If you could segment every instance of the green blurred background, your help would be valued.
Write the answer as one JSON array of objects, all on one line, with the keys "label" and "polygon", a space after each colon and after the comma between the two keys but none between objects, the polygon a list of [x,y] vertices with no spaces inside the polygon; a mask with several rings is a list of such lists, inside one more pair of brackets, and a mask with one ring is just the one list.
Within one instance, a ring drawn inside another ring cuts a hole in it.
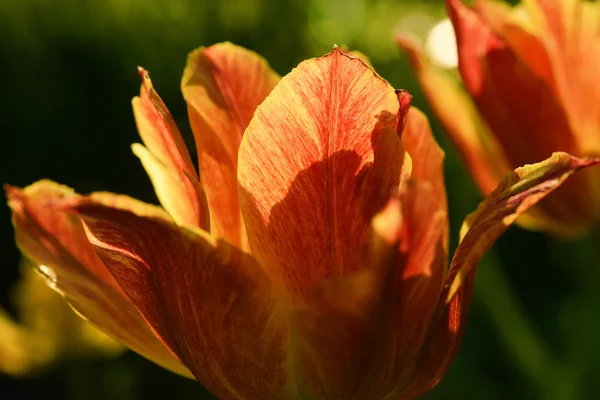
[{"label": "green blurred background", "polygon": [[[261,53],[282,76],[304,59],[327,53],[335,43],[368,54],[376,70],[395,87],[407,89],[414,95],[414,104],[430,114],[405,57],[396,49],[391,33],[409,30],[422,37],[444,16],[443,2],[434,0],[219,0],[95,0],[0,0],[0,76],[2,80],[0,181],[22,186],[44,177],[67,184],[82,193],[106,189],[156,203],[152,187],[137,158],[130,152],[130,143],[139,141],[129,101],[139,92],[138,64],[149,70],[155,86],[173,114],[187,140],[192,140],[179,84],[187,53],[199,46],[228,40]],[[598,359],[600,327],[598,294],[586,284],[598,263],[591,238],[565,243],[512,227],[482,263],[463,346],[448,375],[426,399],[600,399]],[[44,372],[25,378],[0,377],[0,398],[7,399],[43,398],[100,400],[173,399],[212,398],[198,384],[170,374],[130,352],[115,359],[67,360]],[[436,122],[432,121],[436,136],[446,151],[446,175],[450,206],[452,249],[456,246],[461,221],[482,200]],[[0,304],[14,314],[16,310],[9,291],[18,277],[19,254],[15,246],[8,207],[0,208],[2,259],[0,273]]]}]

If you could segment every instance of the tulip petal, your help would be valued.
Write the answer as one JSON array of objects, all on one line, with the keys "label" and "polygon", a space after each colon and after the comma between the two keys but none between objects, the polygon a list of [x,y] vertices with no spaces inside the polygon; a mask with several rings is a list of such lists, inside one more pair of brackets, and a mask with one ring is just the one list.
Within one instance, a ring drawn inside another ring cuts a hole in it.
[{"label": "tulip petal", "polygon": [[[405,119],[402,141],[412,160],[412,177],[373,220],[369,256],[365,263],[370,267],[357,273],[326,281],[310,293],[307,300],[307,308],[296,312],[293,319],[294,339],[293,355],[297,384],[308,398],[339,398],[350,399],[383,398],[395,390],[398,382],[407,378],[414,358],[424,339],[436,307],[446,272],[448,228],[446,196],[443,178],[443,152],[434,140],[425,116],[418,109],[410,108]],[[407,104],[407,93],[398,92],[399,104]]]},{"label": "tulip petal", "polygon": [[410,181],[398,197],[394,196],[372,222],[373,231],[370,243],[369,268],[343,277],[330,280],[319,285],[307,298],[307,308],[297,311],[293,316],[293,354],[297,385],[305,391],[300,394],[310,398],[340,398],[349,399],[384,398],[395,391],[398,384],[409,376],[413,360],[423,341],[437,305],[445,273],[447,250],[444,242],[448,224],[445,210],[435,210],[439,203],[433,194],[432,186],[428,182]]},{"label": "tulip petal", "polygon": [[551,158],[539,163],[522,167],[507,175],[500,184],[474,212],[467,217],[461,231],[462,239],[453,258],[439,301],[434,321],[427,341],[417,362],[413,378],[402,392],[401,398],[414,398],[435,386],[444,374],[458,351],[463,333],[478,262],[483,255],[506,229],[523,213],[559,186],[577,170],[600,163],[600,159],[582,159],[573,157],[565,153],[555,153]]},{"label": "tulip petal", "polygon": [[257,107],[267,96],[281,78],[270,69],[266,61],[255,53],[229,43],[222,43],[205,48],[201,48],[191,53],[182,79],[182,91],[188,106],[188,112],[198,151],[199,166],[202,183],[207,196],[211,217],[211,232],[216,235],[247,251],[247,238],[240,211],[237,186],[238,149],[244,132]]},{"label": "tulip petal", "polygon": [[40,181],[24,189],[6,186],[5,190],[12,210],[17,244],[41,274],[46,277],[47,284],[61,293],[77,312],[99,328],[150,360],[177,373],[187,376],[192,375],[167,349],[156,337],[146,322],[134,307],[101,260],[97,256],[87,239],[80,219],[76,216],[64,213],[55,207],[55,203],[64,199],[76,196],[72,190],[64,186],[48,181]]},{"label": "tulip petal", "polygon": [[490,193],[498,184],[506,172],[511,169],[500,146],[490,132],[484,122],[480,120],[473,104],[456,80],[452,79],[446,72],[435,66],[429,61],[415,40],[405,34],[396,37],[396,41],[407,53],[410,61],[417,75],[421,87],[433,111],[454,144],[458,149],[475,182],[483,193]]},{"label": "tulip petal", "polygon": [[[379,372],[373,374],[372,384],[385,389],[384,394],[394,393],[398,390],[397,383],[404,381],[410,376],[413,359],[424,340],[436,307],[446,272],[448,245],[448,226],[446,193],[443,177],[443,165],[444,153],[435,141],[425,115],[413,106],[408,113],[407,120],[402,135],[402,141],[407,152],[412,158],[412,167],[411,178],[401,194],[402,217],[401,233],[396,244],[393,268],[396,272],[387,302],[387,331],[381,328],[379,340],[386,344],[380,347],[379,357],[374,364],[379,367]],[[384,221],[385,228],[374,229],[380,235],[387,231],[393,231],[394,219],[387,217]]]},{"label": "tulip petal", "polygon": [[[424,339],[436,307],[446,272],[448,245],[448,225],[446,195],[443,177],[443,161],[444,155],[434,139],[425,116],[415,108],[410,108],[402,139],[407,153],[411,155],[412,163],[412,177],[401,193],[402,225],[397,225],[397,229],[402,229],[394,250],[395,257],[391,258],[392,270],[396,271],[393,278],[388,278],[393,282],[386,303],[386,326],[380,329],[379,341],[386,344],[380,347],[378,360],[374,364],[380,368],[371,380],[373,385],[386,389],[383,393],[388,394],[395,391],[399,382],[405,381],[411,372],[412,362]],[[380,235],[387,231],[393,231],[394,219],[389,217],[384,220],[386,229],[374,229]]]},{"label": "tulip petal", "polygon": [[[555,45],[556,64],[561,67],[561,73],[557,74],[561,80],[561,93],[564,105],[570,112],[573,125],[577,127],[580,146],[583,154],[600,154],[600,136],[598,132],[598,126],[600,122],[600,88],[597,83],[600,66],[600,4],[596,1],[577,1],[573,0],[557,2],[553,2],[546,0],[537,0],[533,2],[541,9],[551,31],[557,31],[545,36],[549,42],[547,46]],[[596,175],[594,183],[598,182]]]},{"label": "tulip petal", "polygon": [[502,39],[520,61],[522,63],[547,85],[553,87],[555,83],[555,75],[553,68],[552,61],[544,42],[541,22],[539,18],[539,13],[532,9],[533,2],[526,2],[513,9],[508,4],[490,0],[483,1],[478,0],[475,8],[482,19],[496,35]]},{"label": "tulip petal", "polygon": [[372,63],[370,59],[367,55],[360,51],[356,50],[349,50],[346,46],[342,46],[341,49],[342,51],[350,56],[361,59],[364,63],[372,67]]},{"label": "tulip petal", "polygon": [[578,0],[535,0],[526,2],[513,9],[504,4],[487,0],[477,2],[477,9],[483,19],[507,44],[527,67],[551,86],[567,112],[571,124],[577,132],[577,138],[582,154],[600,153],[598,142],[597,127],[600,116],[600,107],[597,100],[600,96],[600,90],[596,82],[600,60],[598,56],[600,50],[598,25],[600,21],[600,7],[597,3]]},{"label": "tulip petal", "polygon": [[496,138],[504,149],[511,165],[515,166],[522,165],[546,158],[558,149],[570,153],[579,154],[578,147],[563,108],[550,87],[523,64],[503,40],[495,34],[476,11],[466,6],[459,0],[447,0],[449,14],[455,28],[459,58],[459,69],[467,90],[477,105],[480,112],[493,131]]},{"label": "tulip petal", "polygon": [[[577,0],[535,0],[526,2],[514,8],[488,0],[478,2],[477,10],[485,21],[504,42],[512,49],[522,62],[551,87],[569,121],[573,134],[573,140],[577,143],[580,155],[600,155],[600,137],[597,130],[600,120],[600,87],[597,83],[597,72],[600,68],[600,3]],[[600,193],[600,172],[593,170],[578,175],[576,179],[572,179],[553,196],[553,201],[557,202],[557,197],[567,197],[562,203],[567,206],[574,201],[567,198],[580,192],[583,198],[589,186],[589,198],[596,198]],[[575,233],[588,225],[600,215],[600,206],[596,204],[586,205],[593,210],[585,215],[587,220],[577,221]],[[548,69],[548,73],[539,69]]]},{"label": "tulip petal", "polygon": [[209,225],[209,218],[206,197],[198,181],[197,175],[189,154],[182,137],[171,115],[163,102],[154,89],[148,73],[145,69],[139,68],[139,73],[142,80],[140,95],[132,100],[132,104],[139,133],[147,149],[138,145],[134,148],[134,153],[138,156],[151,179],[158,197],[163,206],[177,223],[208,229]]},{"label": "tulip petal", "polygon": [[398,134],[402,137],[402,134],[407,122],[412,100],[412,96],[405,90],[396,90],[396,94],[399,102],[399,117],[397,129]]},{"label": "tulip petal", "polygon": [[356,252],[367,242],[371,219],[399,188],[405,154],[397,134],[400,106],[394,90],[365,63],[335,48],[331,53],[302,63],[282,80],[265,101],[258,108],[247,130],[240,146],[238,175],[242,210],[252,251],[275,282],[282,284],[296,300],[303,298],[321,281],[355,272],[361,268]]},{"label": "tulip petal", "polygon": [[580,169],[600,163],[600,159],[580,158],[573,157],[566,153],[554,153],[552,157],[542,162],[521,167],[509,174],[475,211],[466,218],[461,231],[462,240],[453,258],[446,283],[447,301],[451,299],[462,284],[462,281],[475,266],[480,258],[502,233],[524,212],[562,184],[571,175]]},{"label": "tulip petal", "polygon": [[389,382],[404,381],[410,372],[410,365],[422,343],[437,304],[446,271],[448,251],[448,223],[446,193],[443,177],[443,164],[444,154],[434,139],[425,115],[415,108],[411,108],[402,138],[406,150],[413,160],[411,180],[402,196],[403,229],[398,249],[398,270],[390,307],[389,340],[391,350],[384,351],[389,357],[383,364],[389,365],[383,371],[387,372]]},{"label": "tulip petal", "polygon": [[83,219],[90,242],[122,288],[155,331],[191,370],[196,378],[214,394],[221,399],[281,399],[284,392],[285,331],[271,283],[260,267],[252,257],[222,240],[213,238],[203,231],[179,227],[172,222],[158,208],[126,197],[107,194],[93,194],[88,197],[73,200],[63,206],[76,211]]},{"label": "tulip petal", "polygon": [[374,374],[373,385],[385,388],[385,394],[394,395],[404,388],[397,382],[406,382],[413,372],[414,361],[427,336],[433,319],[446,272],[448,223],[446,210],[437,208],[439,204],[434,195],[433,187],[429,182],[411,181],[402,197],[403,227],[399,242],[396,246],[396,257],[392,259],[392,264],[396,272],[394,282],[386,304],[386,324],[381,327],[378,339],[382,344],[379,350],[379,358],[374,364],[379,367],[379,372]]},{"label": "tulip petal", "polygon": [[[411,178],[418,181],[427,182],[431,185],[435,203],[432,207],[434,211],[442,210],[447,213],[447,203],[443,164],[444,160],[444,153],[435,140],[432,133],[427,117],[421,111],[414,107],[411,107],[408,113],[407,122],[402,134],[402,141],[407,153],[411,156],[412,162],[412,167]],[[447,242],[447,232],[444,239]]]},{"label": "tulip petal", "polygon": [[419,353],[410,378],[404,385],[397,390],[396,395],[390,398],[396,400],[411,400],[419,398],[435,387],[445,374],[459,351],[463,336],[472,294],[475,275],[473,272],[450,302],[434,317],[425,341]]},{"label": "tulip petal", "polygon": [[292,350],[294,376],[300,398],[328,399],[333,398],[356,400],[367,398],[382,398],[384,388],[372,386],[369,378],[371,370],[374,366],[374,357],[382,340],[379,330],[382,328],[383,304],[386,292],[384,271],[373,269],[358,272],[341,278],[337,278],[322,284],[308,297],[306,309],[298,310],[292,314]]},{"label": "tulip petal", "polygon": [[[205,194],[198,180],[195,176],[190,176],[185,170],[181,170],[182,173],[178,175],[164,164],[151,152],[141,144],[135,143],[132,146],[132,151],[140,160],[143,166],[153,183],[158,198],[161,204],[178,224],[185,224],[206,229],[209,229],[209,214]],[[193,194],[187,191],[193,189]]]},{"label": "tulip petal", "polygon": [[[546,158],[558,150],[574,154],[582,154],[576,135],[570,124],[567,112],[560,99],[550,86],[523,63],[507,43],[495,33],[478,12],[466,6],[459,0],[447,0],[449,14],[455,28],[459,55],[459,69],[467,90],[470,94],[483,118],[493,130],[493,134],[501,145],[512,168]],[[587,173],[582,173],[570,180],[553,195],[550,201],[540,202],[538,214],[543,214],[550,221],[549,225],[575,227],[575,232],[589,224],[589,218],[595,211],[590,199],[589,177]]]},{"label": "tulip petal", "polygon": [[389,281],[396,273],[394,261],[398,261],[397,250],[402,228],[401,202],[397,196],[393,196],[384,210],[373,219],[371,239],[368,254],[369,268],[344,276],[322,282],[308,295],[306,304],[292,313],[291,325],[292,363],[295,382],[300,398],[333,398],[348,399],[383,398],[389,389],[380,383],[381,370],[388,366],[377,361],[384,355],[388,355],[387,340],[383,337],[386,309],[392,286]]}]

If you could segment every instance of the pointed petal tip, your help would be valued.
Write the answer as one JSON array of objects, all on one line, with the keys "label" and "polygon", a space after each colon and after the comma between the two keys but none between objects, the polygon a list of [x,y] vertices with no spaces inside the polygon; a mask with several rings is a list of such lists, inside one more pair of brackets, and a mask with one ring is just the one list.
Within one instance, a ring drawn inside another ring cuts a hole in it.
[{"label": "pointed petal tip", "polygon": [[69,198],[76,193],[69,186],[62,185],[48,179],[42,179],[22,188],[8,184],[4,184],[3,186],[9,205],[13,210],[17,203],[24,203],[28,198],[33,200],[43,207],[52,207],[58,202],[62,202],[64,199]]},{"label": "pointed petal tip", "polygon": [[342,54],[352,58],[357,58],[359,57],[354,57],[350,54],[351,52],[348,47],[349,46],[344,45],[338,46],[340,45],[334,44],[331,51],[325,55],[327,55],[335,52],[336,53]]},{"label": "pointed petal tip", "polygon": [[136,123],[143,145],[134,145],[131,150],[139,158],[151,181],[161,203],[177,222],[206,229],[208,218],[205,201],[205,195],[198,181],[197,175],[188,150],[179,130],[169,110],[154,88],[147,70],[141,67],[137,67],[141,81],[140,95],[132,99],[132,105]]},{"label": "pointed petal tip", "polygon": [[402,109],[411,105],[412,97],[413,97],[407,90],[403,89],[396,89],[395,91],[397,95],[400,102],[401,108]]},{"label": "pointed petal tip", "polygon": [[[304,61],[288,74],[257,109],[240,145],[238,179],[242,208],[253,252],[294,296],[304,297],[323,276],[335,276],[358,269],[359,261],[355,254],[360,245],[359,239],[371,231],[371,222],[374,215],[383,208],[390,194],[397,190],[406,157],[400,141],[396,134],[399,103],[393,88],[362,61],[347,55],[339,47],[324,56]],[[325,204],[336,198],[344,198],[353,203],[352,208],[336,204],[342,216],[334,223],[341,233],[337,239],[336,250],[345,260],[342,269],[327,261],[325,267],[319,254],[328,252],[319,238],[328,236],[326,228],[308,224],[313,219],[326,215]],[[328,171],[348,170],[347,179],[343,185],[322,185],[327,179]],[[278,267],[283,254],[298,254],[288,256],[302,262],[303,278],[295,278],[295,264],[286,262],[286,270]],[[311,231],[311,254],[308,258],[303,248],[292,244],[308,234],[306,229]],[[283,157],[289,160],[283,173],[273,173],[272,162]],[[335,121],[333,130],[325,127],[322,123],[327,118]],[[283,130],[294,133],[283,138],[275,133]],[[330,93],[337,93],[341,97],[332,102]],[[296,212],[300,208],[307,211],[301,215]]]},{"label": "pointed petal tip", "polygon": [[138,152],[139,147],[144,146],[141,143],[135,142],[130,145],[131,151],[135,154],[137,150]]},{"label": "pointed petal tip", "polygon": [[398,99],[399,105],[398,123],[397,132],[399,136],[402,136],[402,133],[407,124],[408,115],[411,107],[412,99],[412,95],[407,91],[403,89],[395,90]]},{"label": "pointed petal tip", "polygon": [[4,193],[7,200],[7,205],[13,212],[18,211],[21,206],[23,194],[23,189],[6,183],[3,186]]},{"label": "pointed petal tip", "polygon": [[335,53],[346,56],[350,58],[361,58],[352,55],[352,51],[346,45],[342,45],[340,46],[336,44],[334,44],[331,51],[325,55],[328,55],[334,53]]},{"label": "pointed petal tip", "polygon": [[[151,331],[144,320],[125,296],[122,290],[95,252],[85,234],[79,218],[61,211],[72,211],[75,206],[86,199],[78,195],[69,187],[47,180],[41,180],[22,189],[5,184],[5,189],[12,200],[13,220],[16,241],[23,254],[34,263],[38,270],[50,280],[49,285],[64,296],[77,313],[134,350],[158,364],[182,375],[190,377],[189,371],[160,342]],[[99,194],[103,198],[107,198],[107,194]]]},{"label": "pointed petal tip", "polygon": [[347,57],[349,59],[354,60],[358,60],[364,64],[371,68],[370,61],[367,56],[357,51],[351,51],[345,46],[341,46],[341,47],[334,43],[332,50],[324,55],[320,57],[316,57],[315,59],[324,59],[334,55]]},{"label": "pointed petal tip", "polygon": [[[322,57],[325,57],[335,54],[338,55],[344,55],[350,57],[345,51],[343,51],[337,44],[335,45],[334,45],[332,50],[324,55]],[[316,58],[322,58],[320,57],[318,57]]]},{"label": "pointed petal tip", "polygon": [[137,68],[138,71],[138,75],[144,88],[144,89],[148,90],[152,88],[153,86],[149,76],[149,71],[145,70],[143,67],[139,66]]},{"label": "pointed petal tip", "polygon": [[498,186],[480,205],[477,210],[467,217],[461,229],[461,240],[451,264],[445,286],[446,295],[442,297],[448,305],[461,288],[466,280],[472,279],[480,259],[500,236],[524,213],[561,185],[569,176],[582,169],[600,164],[600,158],[578,158],[564,152],[554,152],[551,157],[538,163],[526,165],[508,173]]},{"label": "pointed petal tip", "polygon": [[140,66],[137,67],[138,74],[141,80],[144,81],[144,78],[149,74],[147,70]]},{"label": "pointed petal tip", "polygon": [[555,156],[567,156],[571,159],[573,164],[577,169],[582,168],[588,167],[600,164],[600,157],[575,157],[563,152],[557,152],[552,154]]},{"label": "pointed petal tip", "polygon": [[6,183],[4,184],[3,185],[3,189],[5,193],[5,195],[8,199],[10,201],[12,197],[13,198],[17,196],[21,193],[22,189],[19,188],[15,186]]}]

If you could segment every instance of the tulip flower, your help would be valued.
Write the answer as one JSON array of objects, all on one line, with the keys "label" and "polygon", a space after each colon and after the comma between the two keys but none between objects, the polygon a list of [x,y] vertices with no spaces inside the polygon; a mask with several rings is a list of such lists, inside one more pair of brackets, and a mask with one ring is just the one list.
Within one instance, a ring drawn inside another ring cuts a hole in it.
[{"label": "tulip flower", "polygon": [[121,354],[124,349],[122,345],[76,315],[60,295],[46,284],[45,280],[25,262],[21,262],[21,279],[14,286],[13,299],[18,316],[17,321],[0,307],[0,372],[13,376],[26,376],[42,373],[64,359],[102,357],[110,358]]},{"label": "tulip flower", "polygon": [[410,94],[393,88],[364,62],[335,48],[330,54],[303,62],[281,80],[258,55],[226,42],[192,52],[181,83],[198,152],[198,174],[177,128],[143,68],[141,94],[132,103],[143,144],[132,147],[148,172],[163,208],[113,193],[75,194],[71,189],[43,180],[23,189],[6,187],[19,247],[80,314],[148,359],[184,376],[193,377],[220,399],[356,399],[413,398],[431,389],[444,375],[460,345],[478,260],[513,220],[559,185],[576,170],[599,162],[558,153],[545,161],[514,170],[466,221],[465,235],[448,270],[448,209],[443,178],[443,153],[433,139],[425,115],[410,106]]},{"label": "tulip flower", "polygon": [[[461,0],[447,0],[448,11],[455,31],[459,63],[458,69],[464,85],[464,90],[446,73],[428,61],[415,41],[404,35],[398,37],[399,44],[407,50],[424,92],[435,114],[463,157],[467,167],[480,190],[486,195],[494,189],[505,173],[520,165],[544,159],[554,152],[563,151],[578,156],[600,156],[600,87],[597,83],[597,72],[600,67],[600,48],[598,44],[598,25],[600,21],[600,3],[577,0],[541,0],[525,1],[514,8],[499,2],[487,0],[477,1],[474,9],[464,5]],[[531,210],[520,222],[526,227],[561,235],[571,235],[583,232],[600,220],[600,171],[591,169],[577,176]]]}]

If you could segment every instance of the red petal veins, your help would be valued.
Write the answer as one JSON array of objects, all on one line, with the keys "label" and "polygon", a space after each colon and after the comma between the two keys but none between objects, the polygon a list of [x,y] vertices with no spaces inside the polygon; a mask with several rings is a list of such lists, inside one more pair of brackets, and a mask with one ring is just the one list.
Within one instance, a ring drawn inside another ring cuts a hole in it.
[{"label": "red petal veins", "polygon": [[365,63],[336,49],[323,57],[305,61],[284,78],[257,110],[240,146],[238,175],[241,204],[252,251],[274,280],[286,287],[294,299],[303,299],[320,281],[358,271],[361,267],[356,254],[358,249],[367,241],[371,219],[398,189],[404,161],[404,150],[396,132],[400,107],[394,90]]},{"label": "red petal veins", "polygon": [[68,207],[78,212],[88,229],[88,236],[97,253],[136,307],[161,339],[173,350],[199,381],[215,395],[223,399],[281,399],[285,390],[286,378],[285,370],[287,333],[271,283],[260,267],[252,257],[221,239],[217,240],[202,231],[178,227],[157,208],[123,196],[95,194],[70,203]]},{"label": "red petal veins", "polygon": [[80,219],[75,215],[64,212],[58,205],[62,201],[77,197],[70,188],[48,181],[39,181],[23,190],[6,185],[6,192],[12,212],[17,244],[25,255],[47,279],[48,285],[59,291],[76,311],[100,329],[109,334],[140,354],[158,364],[182,375],[191,376],[190,372],[179,361],[158,339],[94,251],[85,234]]},{"label": "red petal veins", "polygon": [[182,80],[182,91],[188,106],[189,117],[197,148],[200,172],[203,187],[206,192],[211,215],[212,233],[243,249],[248,250],[247,238],[240,210],[237,186],[238,149],[244,132],[256,109],[276,85],[280,78],[268,65],[266,61],[255,53],[230,43],[222,43],[205,48],[201,48],[191,53]]},{"label": "red petal veins", "polygon": [[199,182],[198,177],[182,137],[169,111],[153,87],[148,72],[140,67],[139,72],[142,83],[139,97],[133,99],[132,104],[139,133],[146,147],[137,144],[133,146],[134,153],[138,156],[151,179],[158,197],[164,207],[178,224],[185,224],[209,230],[209,217],[206,196]]}]

